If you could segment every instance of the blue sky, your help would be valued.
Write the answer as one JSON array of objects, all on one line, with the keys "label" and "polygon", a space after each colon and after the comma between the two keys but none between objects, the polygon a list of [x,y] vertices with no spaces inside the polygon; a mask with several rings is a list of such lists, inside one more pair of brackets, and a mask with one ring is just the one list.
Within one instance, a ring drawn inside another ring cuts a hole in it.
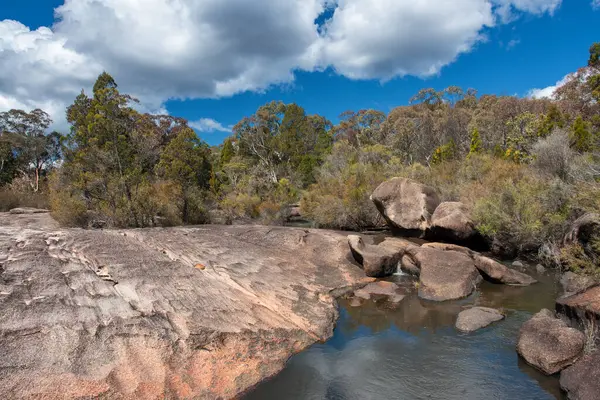
[{"label": "blue sky", "polygon": [[[495,0],[466,0],[447,3],[450,24],[443,28],[412,26],[410,21],[421,19],[432,25],[445,15],[436,14],[437,2],[431,1],[431,9],[413,9],[409,4],[386,11],[387,0],[379,0],[383,15],[369,15],[376,6],[360,11],[361,0],[340,0],[334,5],[324,5],[324,0],[305,0],[315,6],[281,6],[273,0],[265,0],[265,10],[273,10],[273,18],[243,10],[238,14],[219,7],[229,1],[231,7],[244,7],[242,0],[203,0],[199,2],[180,0],[184,8],[172,10],[167,0],[149,0],[155,12],[137,10],[134,0],[3,0],[0,14],[0,64],[3,71],[12,70],[9,76],[0,77],[0,108],[46,106],[56,121],[62,120],[61,109],[82,88],[88,90],[97,72],[106,69],[115,76],[122,89],[140,97],[147,111],[165,111],[191,120],[202,138],[211,144],[219,144],[229,133],[226,129],[270,100],[299,103],[310,113],[320,113],[335,122],[342,111],[374,108],[387,112],[399,105],[407,104],[409,98],[423,87],[443,88],[452,85],[477,89],[480,94],[487,93],[526,96],[530,90],[554,85],[566,75],[586,63],[589,45],[600,40],[600,9],[593,8],[591,0],[537,0],[521,1]],[[329,29],[327,38],[311,30],[317,14],[318,30]],[[210,31],[196,31],[209,17],[214,26]],[[188,20],[179,15],[191,10],[202,16]],[[55,8],[60,7],[56,14],[63,22],[55,25]],[[131,28],[127,13],[139,26]],[[322,25],[338,13],[330,27]],[[362,30],[357,15],[367,24]],[[255,23],[263,32],[252,30]],[[198,2],[206,8],[196,10]]]}]

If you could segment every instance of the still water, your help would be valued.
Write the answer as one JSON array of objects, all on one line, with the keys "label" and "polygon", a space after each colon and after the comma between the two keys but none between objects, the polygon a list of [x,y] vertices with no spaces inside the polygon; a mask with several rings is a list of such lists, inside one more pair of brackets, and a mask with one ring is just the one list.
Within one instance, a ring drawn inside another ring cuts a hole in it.
[{"label": "still water", "polygon": [[[246,396],[244,400],[323,400],[457,399],[563,399],[557,376],[545,377],[519,359],[515,349],[519,328],[532,314],[545,307],[553,309],[558,290],[553,276],[542,276],[527,271],[540,280],[539,284],[525,288],[483,283],[478,292],[469,298],[458,302],[432,303],[419,300],[412,289],[414,283],[405,277],[394,278],[410,293],[395,310],[385,304],[369,301],[358,307],[351,307],[349,301],[340,299],[340,318],[332,338],[325,343],[315,345],[290,359],[285,369],[272,379],[263,383]],[[454,325],[458,312],[466,305],[479,305],[503,309],[506,313],[506,319],[473,334],[463,334],[456,331]]]}]

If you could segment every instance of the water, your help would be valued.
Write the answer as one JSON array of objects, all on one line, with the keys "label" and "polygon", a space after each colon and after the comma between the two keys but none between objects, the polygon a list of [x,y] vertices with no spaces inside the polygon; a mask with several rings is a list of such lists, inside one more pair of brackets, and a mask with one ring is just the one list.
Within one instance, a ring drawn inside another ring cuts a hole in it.
[{"label": "water", "polygon": [[[397,309],[391,309],[385,304],[369,302],[353,309],[347,300],[340,300],[340,318],[332,338],[325,343],[315,345],[290,359],[285,369],[275,377],[263,383],[246,396],[244,400],[318,400],[461,399],[563,399],[557,376],[546,377],[520,360],[515,350],[516,340],[520,326],[534,313],[545,307],[552,309],[558,293],[555,281],[552,276],[539,276],[533,273],[542,283],[527,288],[502,286],[484,283],[476,294],[467,299],[456,302],[434,303],[419,300],[414,293],[406,297]],[[454,329],[456,316],[464,306],[473,304],[503,309],[507,315],[506,319],[473,334],[461,334]],[[409,288],[413,283],[406,277],[397,276],[393,279]]]}]

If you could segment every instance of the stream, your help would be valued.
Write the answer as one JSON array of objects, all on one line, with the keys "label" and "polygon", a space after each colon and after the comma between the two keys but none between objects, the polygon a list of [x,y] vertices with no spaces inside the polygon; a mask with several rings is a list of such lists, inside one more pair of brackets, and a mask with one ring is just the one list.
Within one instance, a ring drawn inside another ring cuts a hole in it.
[{"label": "stream", "polygon": [[[290,359],[283,371],[271,379],[262,383],[243,398],[247,400],[323,400],[452,399],[564,399],[557,376],[547,377],[528,365],[518,357],[515,349],[519,329],[523,323],[542,308],[554,309],[554,303],[560,290],[553,274],[540,275],[530,268],[527,272],[541,282],[529,287],[513,287],[483,282],[478,291],[466,299],[452,302],[434,303],[420,300],[412,288],[414,281],[407,276],[395,276],[391,279],[404,286],[411,293],[394,309],[386,303],[368,301],[358,307],[352,307],[348,299],[339,299],[340,315],[333,337],[324,343],[316,344]],[[457,314],[469,304],[504,309],[505,319],[479,331],[469,334],[459,333],[454,327]]]}]

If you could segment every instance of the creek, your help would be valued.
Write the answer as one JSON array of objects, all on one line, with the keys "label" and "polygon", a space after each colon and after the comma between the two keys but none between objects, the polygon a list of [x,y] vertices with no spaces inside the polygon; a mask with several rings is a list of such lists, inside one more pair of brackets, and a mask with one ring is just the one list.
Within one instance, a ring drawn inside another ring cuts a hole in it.
[{"label": "creek", "polygon": [[[245,400],[313,400],[464,399],[564,399],[556,376],[547,377],[528,365],[518,357],[515,349],[519,330],[523,323],[542,308],[553,309],[559,291],[555,276],[551,274],[541,275],[530,269],[526,270],[540,282],[529,287],[513,287],[483,282],[474,295],[460,301],[436,303],[419,300],[414,289],[414,280],[405,276],[395,276],[391,279],[404,286],[409,294],[398,306],[391,308],[387,303],[368,301],[357,307],[352,307],[347,299],[340,299],[340,316],[333,336],[327,342],[316,344],[290,359],[283,371],[269,380],[262,383],[244,397]],[[470,305],[486,306],[504,310],[505,319],[479,331],[469,334],[459,333],[454,326],[458,312]]]}]

